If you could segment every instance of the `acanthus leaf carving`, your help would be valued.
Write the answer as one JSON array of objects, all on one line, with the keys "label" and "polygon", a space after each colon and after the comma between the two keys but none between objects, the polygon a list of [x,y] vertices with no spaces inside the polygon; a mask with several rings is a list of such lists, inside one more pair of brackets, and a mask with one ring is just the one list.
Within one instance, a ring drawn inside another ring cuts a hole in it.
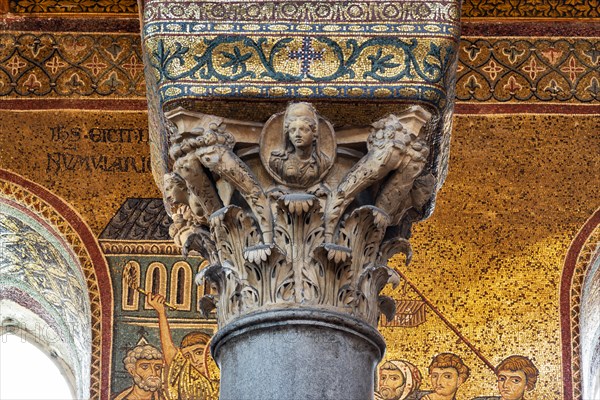
[{"label": "acanthus leaf carving", "polygon": [[390,297],[386,296],[378,296],[378,304],[380,312],[385,316],[388,321],[393,320],[396,312],[396,303],[394,299]]},{"label": "acanthus leaf carving", "polygon": [[[375,325],[382,311],[387,317],[393,314],[394,300],[378,295],[387,283],[398,284],[399,275],[385,264],[397,252],[405,253],[407,265],[413,255],[409,241],[411,224],[420,219],[426,206],[434,194],[436,179],[428,170],[429,144],[420,129],[432,115],[415,105],[397,116],[391,115],[377,121],[366,131],[355,130],[367,138],[367,151],[352,166],[347,162],[333,169],[331,163],[337,162],[335,137],[332,126],[308,103],[294,103],[283,113],[277,114],[263,126],[260,140],[254,136],[260,127],[255,123],[246,123],[180,110],[166,114],[178,128],[171,138],[171,155],[174,159],[174,172],[165,177],[165,203],[173,215],[172,235],[185,252],[195,250],[209,261],[210,266],[201,271],[198,278],[211,283],[218,294],[205,296],[199,306],[205,316],[216,306],[218,321],[221,326],[244,314],[257,310],[281,307],[324,307],[353,315]],[[232,131],[242,135],[245,141],[238,150]],[[267,144],[269,140],[285,141],[285,150],[275,143]]]}]

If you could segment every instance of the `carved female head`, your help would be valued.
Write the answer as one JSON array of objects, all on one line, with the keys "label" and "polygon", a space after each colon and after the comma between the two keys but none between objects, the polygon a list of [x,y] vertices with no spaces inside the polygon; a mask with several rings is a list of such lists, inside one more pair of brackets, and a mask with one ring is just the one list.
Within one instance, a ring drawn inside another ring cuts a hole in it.
[{"label": "carved female head", "polygon": [[327,174],[332,165],[336,150],[336,146],[333,128],[329,122],[318,116],[312,105],[308,103],[293,103],[288,105],[286,111],[272,116],[265,125],[261,134],[260,151],[261,159],[267,170],[276,181],[291,187],[309,187],[315,184]]},{"label": "carved female head", "polygon": [[286,151],[293,151],[299,148],[303,149],[312,147],[316,148],[317,142],[318,120],[315,110],[309,103],[293,103],[288,106],[284,118],[284,132],[286,143]]}]

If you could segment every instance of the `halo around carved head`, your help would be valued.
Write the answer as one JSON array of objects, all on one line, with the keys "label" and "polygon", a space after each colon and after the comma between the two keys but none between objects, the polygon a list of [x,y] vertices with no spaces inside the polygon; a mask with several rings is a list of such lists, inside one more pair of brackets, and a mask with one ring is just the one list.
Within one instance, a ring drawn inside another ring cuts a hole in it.
[{"label": "halo around carved head", "polygon": [[[270,175],[278,182],[287,186],[297,188],[307,188],[314,185],[323,179],[332,167],[335,158],[336,148],[333,128],[329,122],[318,115],[313,106],[308,103],[292,103],[287,107],[286,111],[273,115],[267,122],[262,130],[260,144],[260,154],[263,165]],[[289,137],[290,127],[295,120],[306,129],[310,128],[314,132],[309,156],[301,152]]]}]

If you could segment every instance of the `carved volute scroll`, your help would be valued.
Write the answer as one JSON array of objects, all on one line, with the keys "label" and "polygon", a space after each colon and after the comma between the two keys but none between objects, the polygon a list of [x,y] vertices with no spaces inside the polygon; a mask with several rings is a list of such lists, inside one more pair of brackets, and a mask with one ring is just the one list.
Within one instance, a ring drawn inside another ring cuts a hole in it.
[{"label": "carved volute scroll", "polygon": [[[424,216],[427,205],[434,195],[436,179],[430,172],[428,137],[423,127],[432,115],[420,106],[413,106],[404,111],[373,122],[371,127],[346,129],[344,145],[338,144],[333,126],[308,103],[291,103],[284,112],[276,114],[264,124],[235,121],[179,109],[166,113],[167,118],[177,126],[170,138],[170,154],[174,162],[173,171],[164,177],[165,203],[174,220],[170,233],[186,255],[190,251],[197,251],[211,263],[196,278],[213,284],[216,294],[201,299],[201,308],[206,314],[216,307],[220,327],[252,311],[294,307],[322,308],[350,314],[376,326],[380,312],[393,313],[394,301],[379,294],[386,284],[399,282],[397,274],[386,265],[390,257],[399,252],[405,253],[408,264],[411,256],[409,240],[411,224]],[[355,146],[347,147],[349,131],[354,137]]]}]

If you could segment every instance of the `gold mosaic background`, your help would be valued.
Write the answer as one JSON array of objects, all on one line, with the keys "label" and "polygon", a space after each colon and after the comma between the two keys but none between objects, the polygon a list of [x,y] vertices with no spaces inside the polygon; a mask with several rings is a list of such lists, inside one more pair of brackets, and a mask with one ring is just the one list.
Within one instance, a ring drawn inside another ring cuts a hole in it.
[{"label": "gold mosaic background", "polygon": [[[531,356],[540,370],[540,380],[530,399],[558,399],[562,394],[558,296],[558,285],[566,251],[577,230],[597,207],[600,196],[599,158],[600,146],[600,116],[520,115],[460,115],[455,118],[449,176],[438,198],[435,212],[429,220],[416,225],[413,237],[414,259],[408,268],[399,259],[395,264],[462,334],[494,365],[510,354]],[[63,167],[56,173],[56,163],[48,160],[48,154],[76,152],[82,156],[101,155],[139,158],[148,156],[148,143],[94,143],[89,138],[89,131],[97,127],[127,129],[145,126],[146,113],[59,111],[1,112],[0,116],[4,122],[0,137],[3,150],[0,167],[10,169],[49,188],[72,204],[98,235],[127,197],[158,197],[150,172],[88,171],[80,162],[73,172]],[[406,359],[416,364],[424,375],[431,357],[438,352],[449,351],[459,354],[472,369],[472,376],[459,391],[458,400],[496,393],[494,376],[437,316],[427,309],[426,322],[415,328],[383,327],[382,331],[388,343],[387,359]],[[49,127],[81,128],[82,135],[76,145],[54,140]],[[402,286],[393,293],[396,298],[418,298],[409,286]],[[424,379],[422,389],[429,388],[428,380]]]},{"label": "gold mosaic background", "polygon": [[[599,116],[521,115],[491,116],[460,115],[455,118],[449,175],[438,197],[436,209],[430,219],[415,226],[413,238],[414,257],[411,265],[405,268],[400,260],[395,264],[494,366],[511,353],[530,356],[541,372],[537,387],[527,398],[548,400],[562,398],[561,364],[558,287],[565,255],[573,237],[597,207],[600,194],[600,157]],[[458,399],[469,399],[476,396],[496,394],[495,376],[441,320],[428,310],[426,323],[416,328],[382,328],[388,344],[388,358],[414,361],[424,375],[431,357],[438,352],[449,351],[461,355],[473,374],[459,392]],[[404,294],[401,286],[394,297],[416,297],[409,287]]]}]

